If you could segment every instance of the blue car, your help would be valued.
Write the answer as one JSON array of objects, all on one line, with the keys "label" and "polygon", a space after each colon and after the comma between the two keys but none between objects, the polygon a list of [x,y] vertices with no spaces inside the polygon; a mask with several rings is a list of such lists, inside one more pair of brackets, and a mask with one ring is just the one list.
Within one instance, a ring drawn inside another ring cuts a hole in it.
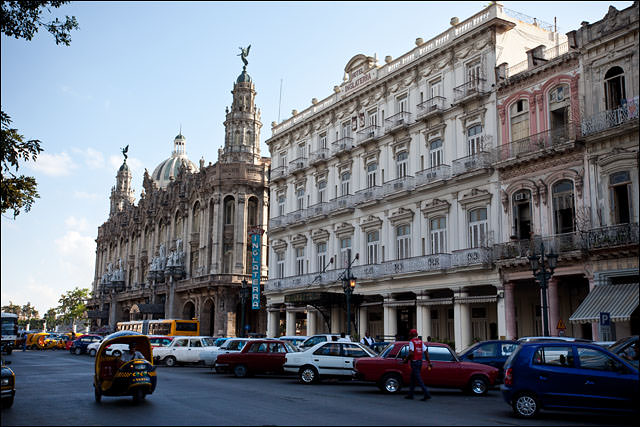
[{"label": "blue car", "polygon": [[639,391],[639,370],[616,355],[597,345],[577,342],[535,341],[519,344],[505,364],[504,382],[501,386],[503,398],[510,405],[517,416],[527,418],[535,417],[540,410],[545,408],[564,409],[576,409],[592,411],[621,411],[630,412],[637,410]]},{"label": "blue car", "polygon": [[476,343],[459,355],[460,359],[464,361],[479,363],[495,367],[499,370],[497,381],[501,383],[503,376],[503,366],[508,358],[518,345],[517,341],[509,340],[490,340]]},{"label": "blue car", "polygon": [[95,335],[85,335],[73,341],[69,349],[71,354],[80,355],[86,353],[88,345],[92,343],[101,341],[103,336]]}]

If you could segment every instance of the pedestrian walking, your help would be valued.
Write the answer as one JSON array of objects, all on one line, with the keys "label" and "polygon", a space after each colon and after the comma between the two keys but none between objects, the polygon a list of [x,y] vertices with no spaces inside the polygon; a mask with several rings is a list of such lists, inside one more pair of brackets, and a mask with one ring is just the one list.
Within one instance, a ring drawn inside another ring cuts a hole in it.
[{"label": "pedestrian walking", "polygon": [[427,348],[418,336],[416,328],[409,331],[410,342],[409,343],[409,351],[404,361],[409,361],[411,368],[411,377],[409,393],[405,398],[408,399],[413,399],[414,390],[416,382],[422,389],[424,394],[423,401],[426,401],[432,397],[423,382],[421,375],[422,361],[424,356],[430,370],[432,366],[428,353]]},{"label": "pedestrian walking", "polygon": [[374,342],[373,338],[370,337],[369,332],[370,331],[366,331],[364,336],[361,340],[361,344],[368,346],[368,347],[372,347],[372,346]]}]

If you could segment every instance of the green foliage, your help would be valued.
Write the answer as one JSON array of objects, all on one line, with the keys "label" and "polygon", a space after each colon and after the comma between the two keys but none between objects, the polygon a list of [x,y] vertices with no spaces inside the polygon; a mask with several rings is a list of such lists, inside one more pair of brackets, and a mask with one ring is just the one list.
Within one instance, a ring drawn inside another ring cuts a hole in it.
[{"label": "green foliage", "polygon": [[7,114],[0,112],[1,129],[0,134],[0,152],[2,159],[0,186],[0,212],[4,213],[8,210],[13,210],[14,219],[24,209],[26,213],[30,210],[35,198],[39,198],[36,188],[37,184],[35,178],[22,175],[18,176],[19,162],[24,161],[36,160],[37,156],[42,150],[39,140],[31,140],[25,141],[23,136],[18,133],[17,129],[10,128],[11,120]]},{"label": "green foliage", "polygon": [[76,288],[62,295],[59,301],[59,306],[56,311],[61,315],[61,320],[65,323],[73,323],[77,319],[81,318],[86,310],[85,302],[89,297],[89,289],[85,288],[81,289],[77,287]]},{"label": "green foliage", "polygon": [[51,15],[51,8],[58,8],[69,1],[2,1],[1,6],[1,30],[4,35],[18,39],[22,38],[30,41],[38,31],[40,27],[44,27],[50,33],[54,36],[57,45],[62,44],[66,46],[70,45],[71,39],[70,34],[71,30],[80,28],[74,16],[65,16],[64,22],[57,17],[45,23],[42,16],[45,12]]},{"label": "green foliage", "polygon": [[8,305],[3,306],[1,307],[1,311],[7,313],[11,313],[19,315],[21,314],[21,308],[18,304],[13,304],[11,300],[10,300]]},{"label": "green foliage", "polygon": [[47,327],[50,329],[54,328],[58,323],[57,316],[57,310],[54,308],[50,308],[47,312],[44,317],[44,319],[46,322]]},{"label": "green foliage", "polygon": [[30,302],[27,302],[27,304],[23,306],[22,305],[21,312],[22,316],[28,320],[35,318],[37,319],[39,316],[38,310],[33,306],[32,306]]}]

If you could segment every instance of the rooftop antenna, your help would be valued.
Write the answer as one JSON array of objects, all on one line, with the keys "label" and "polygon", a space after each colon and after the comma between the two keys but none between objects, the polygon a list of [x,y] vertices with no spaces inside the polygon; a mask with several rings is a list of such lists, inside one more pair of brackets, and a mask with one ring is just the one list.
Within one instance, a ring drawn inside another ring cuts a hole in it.
[{"label": "rooftop antenna", "polygon": [[281,109],[282,91],[283,80],[281,77],[280,86],[279,104],[278,111],[278,123],[280,123],[280,113]]}]

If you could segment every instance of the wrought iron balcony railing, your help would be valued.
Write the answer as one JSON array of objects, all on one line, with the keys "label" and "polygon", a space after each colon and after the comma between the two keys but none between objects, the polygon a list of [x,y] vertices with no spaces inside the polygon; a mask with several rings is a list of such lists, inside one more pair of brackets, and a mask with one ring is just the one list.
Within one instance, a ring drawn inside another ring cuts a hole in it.
[{"label": "wrought iron balcony railing", "polygon": [[399,178],[389,181],[385,182],[382,186],[382,192],[383,198],[393,194],[404,191],[409,191],[415,189],[415,178],[412,176],[404,176],[406,177]]},{"label": "wrought iron balcony railing", "polygon": [[597,113],[590,117],[583,120],[581,126],[582,135],[586,136],[607,130],[629,121],[638,119],[638,96],[630,99],[627,99],[624,105],[612,110],[608,110]]},{"label": "wrought iron balcony railing", "polygon": [[491,166],[491,153],[487,152],[479,152],[470,156],[469,156],[454,160],[452,163],[451,170],[452,175],[458,175],[478,169],[487,168]]},{"label": "wrought iron balcony railing", "polygon": [[551,149],[559,145],[576,140],[581,136],[581,128],[575,123],[571,122],[559,128],[544,131],[509,143],[498,146],[495,150],[494,158],[496,162],[499,162],[516,158],[524,155],[542,150]]},{"label": "wrought iron balcony railing", "polygon": [[359,204],[368,202],[382,199],[384,197],[383,188],[382,186],[372,186],[358,191],[354,194],[355,198],[355,204]]},{"label": "wrought iron balcony railing", "polygon": [[489,93],[488,85],[485,79],[481,78],[476,78],[454,88],[454,101],[458,102],[468,97],[475,95],[485,95]]},{"label": "wrought iron balcony railing", "polygon": [[371,140],[375,139],[381,136],[380,127],[375,125],[370,125],[357,132],[356,137],[358,144]]},{"label": "wrought iron balcony railing", "polygon": [[422,185],[441,180],[445,180],[451,178],[451,166],[449,165],[442,164],[437,166],[422,170],[416,173],[415,182],[416,187]]},{"label": "wrought iron balcony railing", "polygon": [[304,169],[307,165],[307,160],[309,160],[305,157],[299,157],[289,162],[289,172],[294,172],[298,170]]},{"label": "wrought iron balcony railing", "polygon": [[435,96],[417,105],[418,110],[417,115],[418,118],[424,117],[433,114],[442,113],[447,107],[446,102],[446,98],[441,96]]},{"label": "wrought iron balcony railing", "polygon": [[393,115],[385,119],[385,124],[384,128],[386,133],[408,125],[410,124],[411,116],[410,112],[404,112],[404,111]]},{"label": "wrought iron balcony railing", "polygon": [[271,178],[272,180],[280,178],[286,175],[287,173],[287,167],[285,166],[281,166],[275,168],[271,170]]},{"label": "wrought iron balcony railing", "polygon": [[327,160],[329,158],[330,154],[329,149],[325,148],[323,148],[311,153],[309,163],[312,165],[321,161]]},{"label": "wrought iron balcony railing", "polygon": [[353,147],[353,138],[351,137],[343,137],[332,143],[332,154],[339,154],[339,153],[351,150]]}]

